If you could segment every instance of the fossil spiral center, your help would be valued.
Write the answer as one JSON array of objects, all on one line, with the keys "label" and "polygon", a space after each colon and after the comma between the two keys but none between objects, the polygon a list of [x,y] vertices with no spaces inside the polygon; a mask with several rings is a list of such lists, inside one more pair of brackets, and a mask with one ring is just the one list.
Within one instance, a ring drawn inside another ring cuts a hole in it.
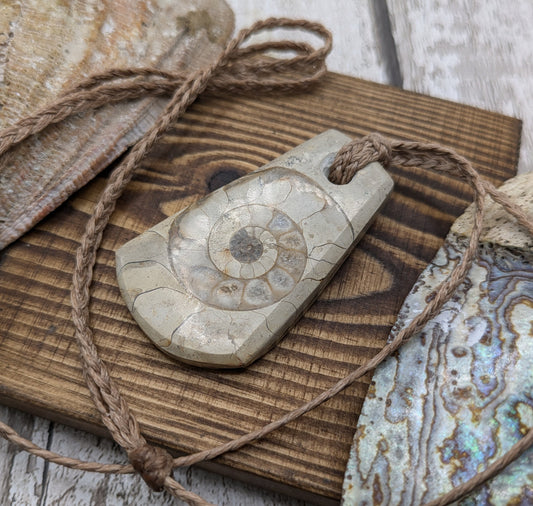
[{"label": "fossil spiral center", "polygon": [[252,227],[244,227],[239,230],[231,237],[229,245],[231,254],[234,258],[240,262],[247,263],[252,263],[259,259],[263,253],[263,244],[258,238],[254,236]]},{"label": "fossil spiral center", "polygon": [[307,264],[307,245],[300,227],[289,215],[274,207],[254,203],[232,207],[219,214],[215,222],[205,210],[195,209],[177,217],[169,234],[169,253],[173,268],[185,287],[199,299],[212,306],[230,310],[249,310],[268,306],[288,295],[299,281]]}]

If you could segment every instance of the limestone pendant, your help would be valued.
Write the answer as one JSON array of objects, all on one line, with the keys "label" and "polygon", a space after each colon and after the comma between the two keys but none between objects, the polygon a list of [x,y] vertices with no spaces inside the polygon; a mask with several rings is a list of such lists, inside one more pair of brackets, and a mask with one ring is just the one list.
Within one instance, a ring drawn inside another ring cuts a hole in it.
[{"label": "limestone pendant", "polygon": [[185,362],[206,367],[243,367],[257,359],[273,346],[311,303],[351,250],[391,192],[393,184],[391,178],[379,164],[373,163],[358,172],[348,185],[334,185],[326,176],[336,153],[350,138],[332,129],[312,139],[258,170],[217,190],[188,208],[165,220],[120,248],[116,253],[118,282],[127,305],[138,324],[159,349]]}]

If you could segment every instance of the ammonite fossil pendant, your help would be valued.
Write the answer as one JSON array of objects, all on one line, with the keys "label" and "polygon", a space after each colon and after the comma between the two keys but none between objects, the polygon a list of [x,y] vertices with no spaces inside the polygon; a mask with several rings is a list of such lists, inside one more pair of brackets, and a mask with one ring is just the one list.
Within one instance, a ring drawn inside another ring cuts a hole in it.
[{"label": "ammonite fossil pendant", "polygon": [[157,347],[182,361],[199,366],[232,368],[246,366],[268,351],[307,308],[352,249],[392,190],[393,181],[377,162],[364,167],[347,185],[334,185],[326,176],[336,153],[350,138],[332,129],[299,146],[258,170],[217,190],[186,209],[170,217],[121,247],[116,253],[118,282],[127,306],[140,326]]}]

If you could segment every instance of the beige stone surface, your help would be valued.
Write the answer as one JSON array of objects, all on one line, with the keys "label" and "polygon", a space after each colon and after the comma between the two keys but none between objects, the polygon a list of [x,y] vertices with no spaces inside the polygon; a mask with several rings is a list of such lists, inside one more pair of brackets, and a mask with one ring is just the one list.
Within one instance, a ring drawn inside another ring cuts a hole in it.
[{"label": "beige stone surface", "polygon": [[122,294],[135,319],[150,339],[163,351],[185,362],[208,367],[243,367],[260,357],[276,343],[318,294],[355,244],[392,190],[393,180],[379,164],[372,164],[360,171],[349,184],[340,186],[327,180],[328,168],[336,152],[349,138],[337,131],[331,130],[308,141],[262,168],[223,187],[129,242],[117,251],[117,275]]}]

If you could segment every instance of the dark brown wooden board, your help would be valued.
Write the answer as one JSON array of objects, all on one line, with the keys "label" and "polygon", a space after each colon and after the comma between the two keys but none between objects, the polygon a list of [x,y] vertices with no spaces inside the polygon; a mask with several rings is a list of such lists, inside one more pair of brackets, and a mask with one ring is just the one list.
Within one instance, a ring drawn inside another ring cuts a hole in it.
[{"label": "dark brown wooden board", "polygon": [[[516,173],[521,122],[508,117],[331,73],[320,86],[299,95],[271,97],[200,98],[159,143],[140,168],[120,201],[105,234],[96,269],[91,308],[96,344],[148,437],[180,454],[206,449],[264,425],[320,393],[371,357],[383,345],[399,309],[416,278],[440,246],[452,222],[467,206],[471,196],[465,184],[451,177],[410,169],[392,168],[396,190],[372,227],[318,300],[278,346],[246,370],[229,372],[197,369],[173,361],[151,345],[130,316],[120,296],[114,271],[114,251],[123,243],[217,187],[256,168],[327,128],[336,128],[354,137],[373,131],[404,139],[423,139],[449,145],[471,159],[486,177],[498,184]],[[98,433],[104,432],[82,377],[70,316],[69,291],[75,250],[91,209],[104,185],[105,173],[77,194],[24,237],[0,253],[0,402]],[[344,469],[357,420],[370,380],[367,376],[330,401],[263,440],[217,460],[220,469],[286,487],[317,500],[339,500]]]}]

